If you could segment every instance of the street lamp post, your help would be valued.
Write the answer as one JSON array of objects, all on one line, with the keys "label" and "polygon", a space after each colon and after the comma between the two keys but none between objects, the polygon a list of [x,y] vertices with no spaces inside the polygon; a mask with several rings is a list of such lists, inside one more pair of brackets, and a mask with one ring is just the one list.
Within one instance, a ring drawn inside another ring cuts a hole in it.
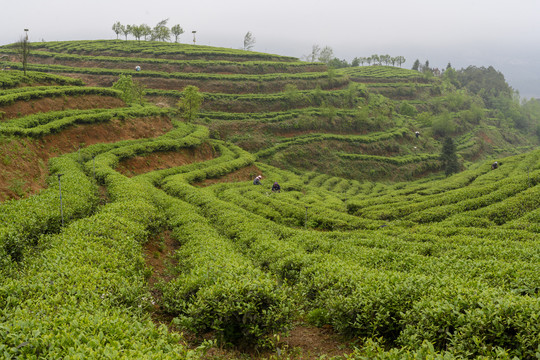
[{"label": "street lamp post", "polygon": [[28,33],[29,29],[25,28],[24,30],[26,34],[26,39],[28,42]]}]

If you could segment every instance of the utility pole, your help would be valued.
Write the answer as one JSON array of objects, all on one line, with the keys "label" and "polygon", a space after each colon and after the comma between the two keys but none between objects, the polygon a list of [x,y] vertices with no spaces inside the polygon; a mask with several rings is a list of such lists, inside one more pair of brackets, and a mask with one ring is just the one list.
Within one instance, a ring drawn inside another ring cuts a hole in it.
[{"label": "utility pole", "polygon": [[64,227],[64,223],[63,208],[62,198],[61,183],[61,179],[60,179],[63,174],[57,174],[59,183],[59,187],[60,201],[61,219],[62,228]]},{"label": "utility pole", "polygon": [[198,31],[192,31],[193,37],[193,43],[195,46],[196,42],[196,32]]}]

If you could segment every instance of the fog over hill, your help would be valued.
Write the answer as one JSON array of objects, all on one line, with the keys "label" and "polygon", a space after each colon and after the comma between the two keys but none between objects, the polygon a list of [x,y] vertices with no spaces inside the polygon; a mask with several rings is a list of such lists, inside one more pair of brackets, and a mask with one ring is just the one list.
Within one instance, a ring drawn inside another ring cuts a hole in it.
[{"label": "fog over hill", "polygon": [[509,84],[525,98],[540,97],[540,53],[534,46],[538,41],[540,25],[535,16],[540,12],[540,3],[534,0],[502,1],[475,0],[437,1],[424,0],[365,2],[337,0],[330,5],[326,2],[301,0],[293,1],[276,0],[270,4],[239,0],[228,1],[204,0],[189,2],[177,2],[157,0],[150,3],[138,0],[113,2],[100,0],[85,3],[62,0],[43,1],[31,0],[24,2],[9,3],[8,11],[2,11],[0,25],[0,45],[16,42],[28,28],[30,41],[109,39],[117,37],[111,29],[113,23],[154,25],[161,20],[169,18],[169,26],[180,24],[185,32],[180,38],[180,42],[193,43],[192,31],[196,31],[196,43],[221,47],[242,48],[245,33],[251,31],[256,40],[253,50],[300,57],[309,53],[313,44],[332,47],[335,57],[350,62],[353,58],[379,54],[402,55],[408,60],[403,67],[410,68],[415,60],[428,61],[432,67],[445,68],[449,61],[456,69],[469,66],[492,66],[503,73]]}]

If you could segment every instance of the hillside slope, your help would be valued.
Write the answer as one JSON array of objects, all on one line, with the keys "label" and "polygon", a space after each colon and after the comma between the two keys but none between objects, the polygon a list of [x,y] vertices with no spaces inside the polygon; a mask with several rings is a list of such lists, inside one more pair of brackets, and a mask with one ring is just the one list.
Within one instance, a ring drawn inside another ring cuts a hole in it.
[{"label": "hillside slope", "polygon": [[[534,132],[518,128],[512,114],[503,114],[495,108],[487,108],[492,99],[461,88],[465,81],[457,82],[448,70],[442,78],[416,71],[388,66],[364,66],[333,70],[320,63],[307,63],[288,57],[226,49],[177,44],[125,41],[40,42],[34,44],[28,68],[82,79],[87,85],[110,86],[122,74],[130,75],[146,87],[147,99],[155,104],[174,106],[181,97],[183,88],[188,85],[196,85],[205,95],[199,123],[209,127],[214,138],[230,141],[254,153],[278,146],[279,150],[273,154],[271,164],[298,172],[317,171],[358,180],[392,180],[411,179],[442,170],[436,159],[440,152],[442,137],[451,136],[457,145],[462,165],[481,159],[517,154],[538,145],[538,138]],[[367,135],[372,132],[393,132],[407,128],[399,140],[367,142],[334,137],[330,140],[304,141],[300,137],[317,133],[348,135]],[[15,60],[14,51],[4,46],[0,51]],[[416,130],[422,134],[420,141],[413,136]],[[12,69],[21,67],[15,62],[10,62]],[[289,140],[299,137],[300,144]],[[135,70],[136,65],[143,67],[141,72]],[[398,158],[411,158],[404,162]],[[392,156],[398,159],[385,161]]]},{"label": "hillside slope", "polygon": [[[534,150],[536,135],[523,131],[519,116],[488,107],[489,96],[410,70],[379,66],[334,70],[280,56],[206,47],[132,41],[38,42],[26,77],[9,61],[12,70],[0,72],[0,131],[4,198],[0,208],[0,345],[6,357],[75,358],[79,356],[102,358],[317,358],[347,354],[347,358],[535,358],[540,347],[540,315],[540,215],[540,151]],[[187,122],[174,107],[187,83],[204,89],[205,100],[197,121]],[[128,74],[146,85],[146,105],[125,104],[122,92],[110,87],[120,74]],[[456,141],[463,172],[447,177],[441,174],[440,141],[449,134]],[[252,178],[261,173],[263,186],[253,185]],[[273,182],[281,183],[281,193],[269,190]],[[499,160],[499,169],[490,169],[493,158]],[[2,47],[0,52],[13,56],[12,48]],[[133,64],[142,64],[142,72],[133,71]]]}]

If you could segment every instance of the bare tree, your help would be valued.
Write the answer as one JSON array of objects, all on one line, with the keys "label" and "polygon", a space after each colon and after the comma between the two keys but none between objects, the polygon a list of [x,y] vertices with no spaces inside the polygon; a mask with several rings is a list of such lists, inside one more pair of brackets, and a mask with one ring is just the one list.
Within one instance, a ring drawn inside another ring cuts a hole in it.
[{"label": "bare tree", "polygon": [[321,50],[319,45],[315,44],[312,47],[312,49],[311,54],[307,56],[307,60],[311,62],[315,62],[319,56]]},{"label": "bare tree", "polygon": [[245,36],[244,39],[244,50],[251,50],[253,47],[255,43],[256,39],[255,39],[250,31],[248,31]]}]

